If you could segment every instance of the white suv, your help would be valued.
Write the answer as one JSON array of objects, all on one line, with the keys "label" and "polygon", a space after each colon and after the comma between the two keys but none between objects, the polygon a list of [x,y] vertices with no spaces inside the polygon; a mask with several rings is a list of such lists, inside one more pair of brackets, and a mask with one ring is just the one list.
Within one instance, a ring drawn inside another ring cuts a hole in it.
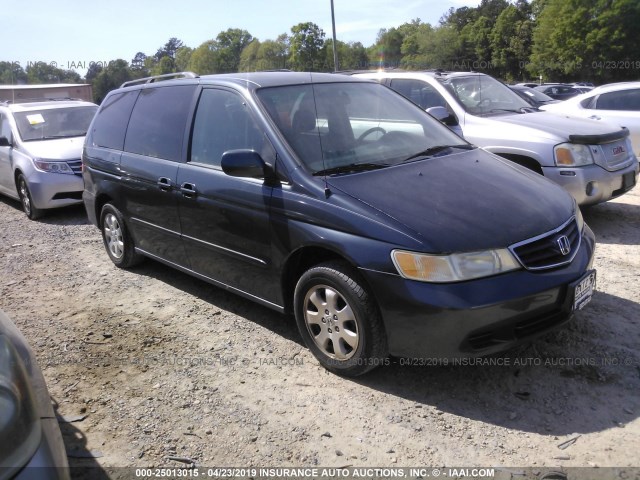
[{"label": "white suv", "polygon": [[0,193],[21,201],[24,212],[31,220],[40,217],[46,209],[82,203],[83,182],[81,174],[81,155],[85,134],[98,107],[92,103],[75,100],[52,100],[13,104],[6,102],[0,102]]},{"label": "white suv", "polygon": [[[422,72],[374,71],[354,75],[378,81],[397,91],[431,113],[451,127],[459,126],[466,140],[539,173],[561,185],[573,195],[581,205],[590,205],[602,202],[623,194],[636,184],[638,172],[638,161],[633,151],[627,130],[613,124],[537,111],[501,82],[487,75],[474,72],[448,72],[438,70]],[[445,107],[448,114],[438,115],[432,107]]]}]

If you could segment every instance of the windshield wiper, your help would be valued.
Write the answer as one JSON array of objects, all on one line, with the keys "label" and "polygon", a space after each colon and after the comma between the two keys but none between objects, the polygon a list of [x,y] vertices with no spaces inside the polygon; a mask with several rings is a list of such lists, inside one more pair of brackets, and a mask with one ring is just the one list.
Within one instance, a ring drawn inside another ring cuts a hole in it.
[{"label": "windshield wiper", "polygon": [[352,173],[364,171],[384,168],[389,166],[388,164],[374,163],[352,163],[354,164],[349,164],[330,168],[318,171],[313,174],[314,176],[331,175],[345,173]]},{"label": "windshield wiper", "polygon": [[469,144],[461,144],[457,145],[439,145],[430,147],[425,150],[412,155],[405,159],[402,163],[410,161],[416,158],[432,156],[447,149],[452,148],[456,148],[461,149],[470,150],[474,148],[474,146]]},{"label": "windshield wiper", "polygon": [[52,139],[71,138],[81,136],[86,136],[86,131],[85,133],[81,133],[69,135],[70,134],[58,135],[47,135],[40,137],[32,139],[33,140],[47,140]]},{"label": "windshield wiper", "polygon": [[492,109],[488,111],[490,112],[486,112],[484,113],[502,112],[521,113],[526,113],[526,110],[524,110],[528,107],[523,107],[520,109]]}]

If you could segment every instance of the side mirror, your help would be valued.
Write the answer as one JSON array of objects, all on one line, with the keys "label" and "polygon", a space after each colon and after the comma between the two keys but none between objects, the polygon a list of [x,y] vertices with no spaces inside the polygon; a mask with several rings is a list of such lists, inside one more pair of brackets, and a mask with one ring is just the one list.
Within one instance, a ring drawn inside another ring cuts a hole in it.
[{"label": "side mirror", "polygon": [[8,138],[3,136],[4,137],[0,137],[0,147],[12,147],[12,144]]},{"label": "side mirror", "polygon": [[230,176],[238,177],[259,178],[265,178],[267,170],[267,166],[259,154],[253,150],[243,149],[239,150],[231,150],[224,153],[221,159],[221,166],[224,173]]},{"label": "side mirror", "polygon": [[431,107],[425,111],[443,123],[448,126],[457,126],[458,124],[457,119],[452,115],[449,112],[445,107],[441,106],[437,106]]}]

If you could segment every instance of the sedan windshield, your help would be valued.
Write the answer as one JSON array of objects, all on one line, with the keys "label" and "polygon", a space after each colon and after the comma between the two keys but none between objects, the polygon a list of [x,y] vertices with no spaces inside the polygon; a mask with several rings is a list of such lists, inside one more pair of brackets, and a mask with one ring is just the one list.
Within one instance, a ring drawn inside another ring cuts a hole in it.
[{"label": "sedan windshield", "polygon": [[408,161],[451,153],[456,150],[472,148],[462,139],[414,104],[386,87],[375,83],[324,83],[263,88],[258,91],[258,96],[268,113],[300,160],[314,175],[336,175],[376,169]]},{"label": "sedan windshield", "polygon": [[530,106],[527,102],[502,83],[487,75],[475,75],[463,77],[454,77],[443,83],[453,95],[461,106],[470,114],[482,116],[516,113],[525,113]]},{"label": "sedan windshield", "polygon": [[23,112],[16,112],[14,115],[19,133],[23,141],[30,141],[61,138],[85,136],[91,121],[98,107],[96,106],[87,106],[85,107],[59,108],[53,109],[32,110]]}]

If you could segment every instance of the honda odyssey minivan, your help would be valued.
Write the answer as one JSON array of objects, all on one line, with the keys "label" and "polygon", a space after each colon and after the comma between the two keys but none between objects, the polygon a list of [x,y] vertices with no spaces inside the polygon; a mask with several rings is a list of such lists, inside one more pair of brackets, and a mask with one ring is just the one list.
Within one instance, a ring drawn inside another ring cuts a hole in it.
[{"label": "honda odyssey minivan", "polygon": [[31,219],[38,219],[48,209],[82,203],[83,182],[81,174],[81,162],[80,158],[85,134],[98,107],[93,103],[75,100],[60,99],[18,103],[0,102],[0,193],[19,200],[26,215]]},{"label": "honda odyssey minivan", "polygon": [[342,375],[358,375],[384,363],[389,355],[443,359],[484,355],[503,350],[563,324],[590,300],[595,287],[594,236],[582,218],[575,200],[559,186],[528,170],[467,143],[419,107],[384,85],[347,76],[289,72],[265,72],[177,78],[152,78],[129,82],[106,96],[89,129],[83,152],[85,190],[84,199],[89,218],[101,231],[106,251],[115,265],[128,269],[146,256],[283,313],[294,313],[303,341],[324,367]]}]

